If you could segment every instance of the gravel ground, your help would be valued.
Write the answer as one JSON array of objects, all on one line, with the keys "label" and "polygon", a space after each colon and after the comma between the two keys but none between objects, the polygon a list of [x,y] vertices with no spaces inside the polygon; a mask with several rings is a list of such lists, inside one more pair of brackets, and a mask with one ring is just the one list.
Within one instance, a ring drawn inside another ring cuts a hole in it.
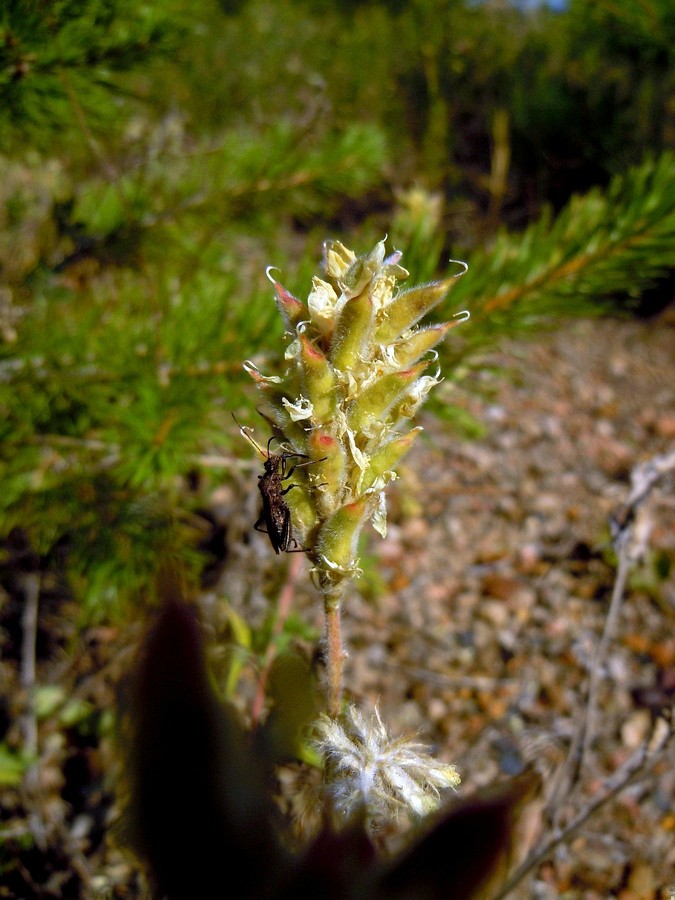
[{"label": "gravel ground", "polygon": [[[427,420],[428,440],[410,453],[390,505],[392,522],[386,541],[370,545],[387,586],[374,603],[355,597],[344,617],[349,656],[347,683],[359,704],[377,705],[393,731],[420,731],[441,759],[458,764],[466,791],[519,771],[525,763],[534,763],[544,775],[545,796],[557,824],[567,822],[600,795],[604,781],[648,739],[658,716],[671,710],[675,696],[675,508],[672,476],[644,510],[644,523],[651,526],[647,555],[634,571],[601,672],[592,744],[575,790],[555,794],[569,747],[583,720],[591,661],[606,622],[616,569],[607,522],[628,496],[631,470],[638,464],[675,449],[675,318],[671,314],[647,323],[610,321],[576,323],[534,344],[514,344],[492,361],[506,365],[510,377],[492,375],[477,383],[482,393],[464,397],[467,410],[487,426],[486,436],[462,443]],[[642,778],[578,830],[523,887],[521,897],[638,898],[661,897],[675,880],[675,750],[671,750]],[[550,834],[551,823],[541,820],[541,836]]]},{"label": "gravel ground", "polygon": [[[565,762],[583,721],[592,661],[607,619],[616,570],[608,521],[627,499],[633,467],[675,448],[675,314],[667,313],[649,322],[606,320],[570,324],[536,342],[514,343],[493,356],[474,382],[447,396],[486,428],[476,440],[460,439],[430,414],[421,419],[427,430],[400,467],[400,479],[388,488],[389,529],[385,541],[372,534],[362,554],[363,580],[343,608],[346,695],[365,711],[377,708],[391,733],[418,735],[440,760],[458,765],[464,794],[534,765],[543,774],[545,813],[538,818],[537,840],[546,841],[555,826],[564,826],[603,794],[608,779],[650,739],[657,719],[672,709],[675,694],[675,508],[670,477],[644,509],[650,529],[647,557],[635,567],[600,674],[591,743],[573,786],[564,780]],[[675,882],[675,762],[672,741],[665,755],[551,853],[510,895],[514,898],[656,900]],[[291,591],[294,610],[321,635],[322,615],[318,598],[303,574],[301,557],[288,557],[289,582],[278,584],[279,560],[270,556],[266,538],[255,535],[250,542],[235,539],[224,579],[229,596],[252,622],[263,621],[270,595]],[[246,523],[256,518],[258,497],[248,484]],[[243,681],[242,708],[250,706],[254,689]],[[286,792],[298,790],[298,777],[289,776]]]}]

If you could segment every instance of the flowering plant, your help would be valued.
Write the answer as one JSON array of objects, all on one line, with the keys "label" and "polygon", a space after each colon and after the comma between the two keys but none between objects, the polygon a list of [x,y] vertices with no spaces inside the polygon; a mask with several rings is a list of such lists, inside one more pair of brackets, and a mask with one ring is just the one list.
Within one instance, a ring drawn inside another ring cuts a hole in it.
[{"label": "flowering plant", "polygon": [[[400,265],[401,253],[397,251],[386,258],[384,239],[366,256],[358,256],[337,240],[324,243],[323,277],[315,276],[306,303],[289,293],[267,269],[287,331],[286,366],[283,374],[263,375],[250,360],[244,365],[265,398],[262,412],[283,434],[285,459],[305,459],[282,477],[294,479],[282,492],[277,483],[267,501],[282,507],[283,541],[275,537],[275,548],[290,549],[287,540],[294,528],[312,562],[312,573],[323,595],[326,625],[328,719],[321,726],[320,746],[329,760],[354,747],[383,750],[389,739],[378,716],[369,725],[353,708],[340,724],[343,652],[340,631],[340,614],[348,583],[358,570],[357,545],[362,528],[368,520],[383,537],[386,533],[385,486],[396,477],[395,467],[422,429],[407,427],[429,392],[441,380],[435,347],[453,327],[470,317],[468,312],[457,313],[450,322],[422,326],[420,320],[443,300],[456,277],[400,290],[398,284],[410,274]],[[412,756],[425,771],[431,771],[427,757],[416,756],[418,744],[397,745],[397,759],[407,759],[388,778],[374,777],[375,794],[384,785],[412,785],[410,808],[427,806],[439,784],[454,785],[459,779],[454,769],[433,764],[432,792],[419,789],[409,774]],[[268,451],[265,471],[275,469]],[[347,764],[338,763],[334,771],[344,771]]]}]

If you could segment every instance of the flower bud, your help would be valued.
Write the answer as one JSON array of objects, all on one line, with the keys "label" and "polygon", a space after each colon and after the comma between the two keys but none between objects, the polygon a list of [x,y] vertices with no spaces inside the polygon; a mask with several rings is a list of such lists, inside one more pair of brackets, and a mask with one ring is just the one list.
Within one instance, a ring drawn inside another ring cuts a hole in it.
[{"label": "flower bud", "polygon": [[350,267],[339,277],[338,282],[344,293],[348,297],[354,297],[361,293],[381,269],[385,254],[385,243],[382,239],[369,254],[361,257],[356,257]]},{"label": "flower bud", "polygon": [[274,287],[277,297],[277,305],[281,314],[285,324],[289,330],[294,328],[298,322],[308,318],[308,308],[297,298],[288,291],[278,282],[271,275],[272,267],[268,267],[267,271],[267,275]]},{"label": "flower bud", "polygon": [[326,520],[320,530],[317,543],[317,549],[319,556],[327,560],[332,567],[347,569],[354,565],[356,557],[358,539],[366,512],[367,502],[366,497],[361,497],[355,501],[341,507]]},{"label": "flower bud", "polygon": [[364,491],[373,485],[376,479],[392,471],[403,456],[408,452],[418,435],[424,430],[419,426],[393,439],[380,448],[370,459],[361,480],[361,486]]},{"label": "flower bud", "polygon": [[450,289],[454,279],[450,278],[443,281],[414,287],[397,295],[383,311],[384,319],[378,327],[375,336],[376,341],[383,343],[389,343],[409,329],[440,302]]},{"label": "flower bud", "polygon": [[293,489],[284,495],[284,499],[291,512],[293,524],[297,527],[302,535],[306,535],[317,522],[317,512],[312,489],[306,487],[302,481],[306,476],[300,474],[302,470],[293,473]]},{"label": "flower bud", "polygon": [[307,339],[306,335],[300,334],[300,353],[305,391],[313,408],[312,418],[315,423],[322,424],[334,416],[337,404],[335,372],[323,353]]},{"label": "flower bud", "polygon": [[365,431],[374,420],[382,420],[389,409],[403,396],[424,370],[429,363],[424,362],[403,371],[390,373],[383,376],[364,389],[360,395],[353,401],[348,413],[348,426],[354,431]]},{"label": "flower bud", "polygon": [[421,405],[425,400],[427,395],[432,388],[442,380],[438,375],[430,375],[419,378],[406,393],[401,396],[390,412],[390,417],[393,422],[397,422],[402,418],[413,418]]},{"label": "flower bud", "polygon": [[373,304],[369,294],[365,292],[348,300],[342,309],[338,319],[330,351],[331,361],[336,368],[344,372],[350,369],[366,355],[365,351],[371,334],[373,322]]},{"label": "flower bud", "polygon": [[396,363],[402,367],[410,366],[442,340],[450,329],[461,323],[457,320],[419,329],[407,338],[391,345]]},{"label": "flower bud", "polygon": [[316,501],[322,519],[332,513],[340,501],[345,481],[346,465],[346,455],[343,445],[331,435],[319,429],[315,429],[310,434],[307,441],[308,452],[314,461],[312,467],[312,475],[316,488]]}]

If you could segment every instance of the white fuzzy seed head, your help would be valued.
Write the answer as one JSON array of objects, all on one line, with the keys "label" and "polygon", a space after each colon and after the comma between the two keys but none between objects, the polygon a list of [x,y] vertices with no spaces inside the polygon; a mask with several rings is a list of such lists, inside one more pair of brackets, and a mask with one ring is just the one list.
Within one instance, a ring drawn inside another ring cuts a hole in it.
[{"label": "white fuzzy seed head", "polygon": [[367,717],[351,704],[339,720],[323,715],[318,724],[317,747],[326,760],[330,771],[330,787],[336,810],[347,819],[358,810],[365,810],[367,823],[374,829],[380,821],[397,817],[402,812],[406,812],[415,819],[420,819],[439,807],[443,792],[460,784],[460,776],[453,765],[439,763],[428,754],[420,743],[403,738],[391,738],[377,710],[371,717]]}]

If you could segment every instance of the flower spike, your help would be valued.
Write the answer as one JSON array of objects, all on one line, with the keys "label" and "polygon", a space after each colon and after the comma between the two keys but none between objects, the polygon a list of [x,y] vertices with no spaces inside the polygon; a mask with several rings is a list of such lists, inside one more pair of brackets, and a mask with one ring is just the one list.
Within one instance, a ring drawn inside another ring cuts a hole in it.
[{"label": "flower spike", "polygon": [[265,377],[251,361],[244,364],[265,399],[265,414],[281,429],[292,452],[316,461],[312,475],[311,466],[297,470],[292,489],[283,495],[301,544],[311,558],[315,578],[323,592],[328,631],[329,711],[336,716],[340,705],[340,651],[335,622],[347,584],[357,570],[358,538],[365,523],[369,521],[384,535],[386,526],[385,487],[395,476],[395,466],[412,444],[420,429],[407,427],[430,390],[440,381],[440,373],[424,374],[437,357],[434,347],[455,327],[470,318],[467,310],[455,314],[448,322],[423,326],[422,319],[442,302],[467,265],[456,260],[463,270],[445,279],[401,290],[400,284],[409,274],[400,264],[401,251],[385,252],[386,237],[361,257],[336,240],[323,243],[323,276],[314,276],[306,303],[298,299],[277,281],[271,266],[267,270],[286,329],[285,372]]}]

